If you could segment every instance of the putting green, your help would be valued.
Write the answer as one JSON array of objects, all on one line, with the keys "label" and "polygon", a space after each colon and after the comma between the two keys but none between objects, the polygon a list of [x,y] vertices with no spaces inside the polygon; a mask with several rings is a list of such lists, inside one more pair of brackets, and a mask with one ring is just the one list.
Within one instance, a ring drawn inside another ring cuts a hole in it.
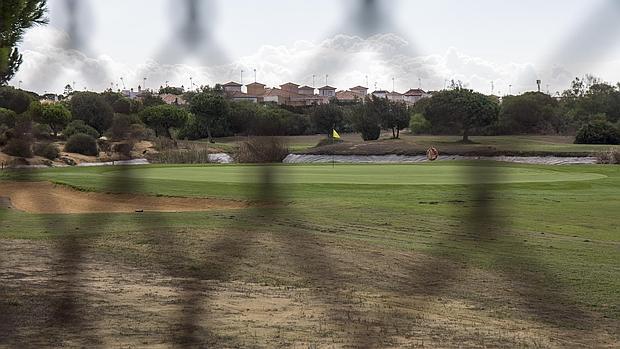
[{"label": "putting green", "polygon": [[290,184],[329,184],[414,185],[508,183],[583,181],[605,178],[605,175],[594,173],[567,172],[548,169],[502,166],[420,165],[350,165],[338,164],[333,169],[331,165],[252,166],[200,166],[178,167],[137,167],[130,169],[104,171],[101,175],[108,176],[162,180],[231,183],[261,183],[267,172],[271,174],[274,182]]}]

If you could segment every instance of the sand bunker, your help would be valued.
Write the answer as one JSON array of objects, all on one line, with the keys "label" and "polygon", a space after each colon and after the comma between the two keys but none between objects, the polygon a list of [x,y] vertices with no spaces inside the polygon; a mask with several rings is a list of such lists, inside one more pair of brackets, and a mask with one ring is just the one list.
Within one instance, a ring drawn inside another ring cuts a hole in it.
[{"label": "sand bunker", "polygon": [[141,211],[148,212],[180,212],[205,211],[219,209],[232,209],[248,207],[247,203],[237,201],[216,199],[159,197],[133,194],[109,194],[78,191],[65,186],[44,182],[0,182],[0,196],[4,207],[11,207],[15,209],[31,213],[57,213],[62,214],[85,213],[125,213]]}]

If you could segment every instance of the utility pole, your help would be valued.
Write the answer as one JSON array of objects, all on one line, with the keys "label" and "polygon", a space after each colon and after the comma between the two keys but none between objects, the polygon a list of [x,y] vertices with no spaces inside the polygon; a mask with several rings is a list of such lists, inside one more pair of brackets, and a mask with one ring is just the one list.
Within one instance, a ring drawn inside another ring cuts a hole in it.
[{"label": "utility pole", "polygon": [[422,78],[418,77],[418,88],[421,89],[421,79]]},{"label": "utility pole", "polygon": [[314,73],[312,76],[312,87],[314,88],[316,85],[315,81],[316,77],[316,76]]},{"label": "utility pole", "polygon": [[18,83],[18,89],[22,90],[21,89],[21,86],[23,81],[21,80],[19,80]]},{"label": "utility pole", "polygon": [[122,81],[123,89],[126,89],[126,84],[125,86],[124,78],[122,77],[120,77],[121,83]]},{"label": "utility pole", "polygon": [[368,88],[369,86],[369,79],[367,74],[365,77],[366,85],[364,86]]},{"label": "utility pole", "polygon": [[194,83],[193,82],[193,77],[190,76],[189,78],[190,80],[190,90],[193,90]]},{"label": "utility pole", "polygon": [[543,82],[539,79],[537,80],[536,81],[538,88],[538,92],[541,92],[541,82]]},{"label": "utility pole", "polygon": [[255,78],[254,82],[257,83],[257,69],[253,69],[254,74],[254,78]]},{"label": "utility pole", "polygon": [[147,77],[144,77],[143,80],[143,89],[146,90],[146,85]]},{"label": "utility pole", "polygon": [[244,71],[242,68],[241,73],[241,80],[240,82],[243,86],[243,75]]},{"label": "utility pole", "polygon": [[395,79],[396,78],[392,77],[392,81],[393,87],[392,92],[395,92]]},{"label": "utility pole", "polygon": [[510,84],[509,87],[509,95],[512,95],[512,84]]},{"label": "utility pole", "polygon": [[169,81],[166,81],[165,84],[166,87],[169,87]]},{"label": "utility pole", "polygon": [[325,83],[327,87],[328,85],[328,80],[329,76],[327,73],[325,77]]}]

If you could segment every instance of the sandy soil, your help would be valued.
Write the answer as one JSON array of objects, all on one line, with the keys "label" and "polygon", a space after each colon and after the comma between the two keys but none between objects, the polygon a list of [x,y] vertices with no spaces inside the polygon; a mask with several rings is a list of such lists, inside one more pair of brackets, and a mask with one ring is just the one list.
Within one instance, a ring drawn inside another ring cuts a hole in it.
[{"label": "sandy soil", "polygon": [[[592,329],[584,319],[581,325],[553,325],[524,314],[521,301],[509,293],[516,288],[507,280],[475,270],[464,272],[454,285],[439,293],[429,292],[428,280],[437,278],[428,273],[406,283],[406,265],[423,263],[417,255],[347,247],[338,243],[303,238],[290,242],[268,236],[250,240],[242,233],[239,240],[223,234],[201,233],[197,235],[184,233],[184,239],[198,237],[205,240],[204,266],[188,275],[181,262],[188,250],[173,251],[170,246],[155,248],[148,261],[133,263],[128,259],[68,240],[64,244],[17,240],[0,240],[0,249],[7,253],[0,256],[0,348],[45,347],[184,348],[212,347],[223,348],[475,348],[611,348],[618,344],[606,322],[600,322]],[[229,248],[249,244],[246,258],[222,258],[221,250],[214,249],[224,239],[229,239]],[[219,263],[226,264],[226,271],[218,277],[205,277]],[[104,240],[98,244],[114,243],[113,251],[121,251],[127,242],[116,239]],[[292,281],[288,286],[264,281],[281,275]],[[480,299],[464,296],[472,293],[486,296]],[[560,314],[570,320],[572,314]],[[326,260],[337,259],[331,266]],[[158,264],[158,256],[166,263]],[[498,303],[490,307],[489,301]],[[547,316],[560,316],[554,312]]]},{"label": "sandy soil", "polygon": [[233,209],[247,207],[247,203],[229,200],[193,198],[180,198],[160,197],[130,194],[112,194],[77,191],[68,187],[45,182],[0,182],[0,197],[8,198],[13,208],[19,210],[31,213],[57,213],[62,214],[85,213],[129,213],[138,211],[173,212],[207,211],[217,209]]}]

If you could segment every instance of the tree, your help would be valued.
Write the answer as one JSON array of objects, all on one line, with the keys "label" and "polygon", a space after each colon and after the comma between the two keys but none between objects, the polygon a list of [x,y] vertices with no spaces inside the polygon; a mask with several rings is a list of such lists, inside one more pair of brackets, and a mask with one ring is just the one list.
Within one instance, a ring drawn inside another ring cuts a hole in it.
[{"label": "tree", "polygon": [[167,86],[165,87],[160,87],[159,92],[160,96],[162,94],[167,94],[180,95],[178,96],[183,95],[184,91],[183,89],[178,87]]},{"label": "tree", "polygon": [[336,104],[331,102],[327,104],[316,105],[313,109],[311,115],[311,122],[315,132],[330,135],[332,134],[332,129],[341,129],[343,124],[344,114],[341,108]]},{"label": "tree", "polygon": [[577,133],[575,140],[575,144],[606,144],[615,145],[620,144],[620,130],[610,123],[604,120],[599,119],[591,122],[581,127]]},{"label": "tree", "polygon": [[538,92],[528,92],[521,95],[505,97],[501,106],[500,119],[500,127],[503,132],[515,134],[538,133],[547,133],[550,131],[560,132],[561,125],[556,121],[558,117],[558,102],[553,98],[546,94]]},{"label": "tree", "polygon": [[17,71],[23,60],[21,55],[18,50],[17,45],[22,39],[25,31],[35,25],[48,23],[44,16],[46,9],[46,0],[1,0],[0,6],[0,85],[5,85],[14,75]]},{"label": "tree", "polygon": [[33,99],[28,93],[22,90],[19,90],[9,86],[0,86],[0,108],[3,108],[13,110],[16,114],[21,114],[27,111]]},{"label": "tree", "polygon": [[401,130],[409,126],[410,115],[407,110],[407,106],[403,102],[391,101],[385,98],[377,98],[373,96],[372,104],[375,104],[377,101],[382,100],[380,104],[382,106],[378,109],[381,126],[385,129],[391,129],[393,138],[398,140]]},{"label": "tree", "polygon": [[100,134],[109,128],[112,122],[114,113],[112,108],[101,95],[91,92],[80,92],[74,94],[70,102],[70,108],[74,119],[82,120],[87,124],[95,128]]},{"label": "tree", "polygon": [[431,97],[425,111],[425,116],[431,124],[433,132],[446,133],[461,133],[463,137],[463,142],[468,142],[470,133],[477,128],[490,125],[497,120],[499,112],[499,106],[496,101],[482,94],[464,88],[456,87],[455,89],[442,91],[438,92]]},{"label": "tree", "polygon": [[365,141],[375,140],[379,139],[381,132],[379,115],[373,106],[372,106],[370,98],[367,98],[365,103],[357,105],[354,109],[352,115],[352,121],[354,130],[361,133],[362,139]]},{"label": "tree", "polygon": [[189,100],[190,110],[195,116],[195,126],[197,129],[198,133],[204,134],[202,130],[206,131],[209,142],[213,143],[213,130],[217,123],[220,123],[220,127],[228,128],[229,108],[228,102],[225,99],[221,90],[217,87],[212,89],[208,87],[202,88],[200,92],[191,94],[191,99]]},{"label": "tree", "polygon": [[172,135],[170,131],[171,128],[182,128],[189,120],[189,113],[185,110],[175,106],[169,105],[160,105],[146,108],[139,114],[145,124],[154,129],[157,136],[162,130],[168,138],[172,138]]},{"label": "tree", "polygon": [[43,105],[42,108],[40,118],[36,121],[49,125],[55,137],[57,136],[59,131],[66,127],[71,120],[71,114],[69,110],[62,104],[53,104]]}]

